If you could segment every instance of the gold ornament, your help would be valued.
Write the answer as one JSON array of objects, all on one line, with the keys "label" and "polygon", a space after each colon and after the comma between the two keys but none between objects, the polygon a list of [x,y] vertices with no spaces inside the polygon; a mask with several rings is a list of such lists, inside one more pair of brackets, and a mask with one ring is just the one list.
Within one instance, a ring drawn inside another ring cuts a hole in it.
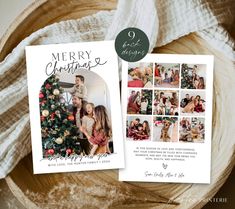
[{"label": "gold ornament", "polygon": [[48,98],[50,99],[54,99],[55,97],[55,95],[49,95]]},{"label": "gold ornament", "polygon": [[71,134],[70,133],[68,130],[67,130],[65,130],[64,135],[65,137]]},{"label": "gold ornament", "polygon": [[46,117],[49,115],[49,111],[47,110],[43,110],[42,113],[43,116]]},{"label": "gold ornament", "polygon": [[54,134],[57,134],[57,132],[58,131],[54,130],[53,129],[52,134],[56,135]]},{"label": "gold ornament", "polygon": [[59,95],[60,93],[61,92],[57,89],[54,89],[53,92],[54,95]]},{"label": "gold ornament", "polygon": [[59,137],[54,141],[58,144],[62,144],[63,143],[63,139],[60,137]]}]

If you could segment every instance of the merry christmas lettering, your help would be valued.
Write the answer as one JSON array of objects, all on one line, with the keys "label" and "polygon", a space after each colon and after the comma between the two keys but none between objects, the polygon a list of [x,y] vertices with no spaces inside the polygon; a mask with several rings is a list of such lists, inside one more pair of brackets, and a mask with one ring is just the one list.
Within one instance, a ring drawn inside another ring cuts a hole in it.
[{"label": "merry christmas lettering", "polygon": [[107,61],[102,61],[100,57],[91,58],[91,51],[78,51],[76,52],[68,52],[52,53],[51,55],[51,59],[52,61],[47,64],[45,70],[46,76],[50,76],[58,72],[66,71],[68,73],[75,74],[77,70],[82,69],[90,70],[100,65],[103,65],[107,63]]}]

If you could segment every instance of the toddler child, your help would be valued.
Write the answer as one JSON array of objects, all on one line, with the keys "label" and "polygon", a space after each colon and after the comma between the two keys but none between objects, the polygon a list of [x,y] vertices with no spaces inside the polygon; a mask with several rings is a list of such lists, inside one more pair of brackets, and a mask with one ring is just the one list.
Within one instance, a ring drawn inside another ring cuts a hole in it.
[{"label": "toddler child", "polygon": [[166,115],[170,115],[171,105],[171,103],[167,97],[165,104],[165,113]]},{"label": "toddler child", "polygon": [[89,135],[92,135],[93,127],[93,126],[95,122],[94,117],[93,119],[94,105],[93,103],[87,103],[86,106],[86,114],[87,115],[83,116],[82,121],[82,125],[87,131]]},{"label": "toddler child", "polygon": [[69,91],[72,95],[76,94],[77,95],[84,101],[87,101],[87,89],[85,85],[84,84],[85,80],[84,76],[80,75],[76,75],[75,80],[75,84]]},{"label": "toddler child", "polygon": [[146,99],[142,99],[141,106],[141,114],[146,114],[147,112],[148,100]]}]

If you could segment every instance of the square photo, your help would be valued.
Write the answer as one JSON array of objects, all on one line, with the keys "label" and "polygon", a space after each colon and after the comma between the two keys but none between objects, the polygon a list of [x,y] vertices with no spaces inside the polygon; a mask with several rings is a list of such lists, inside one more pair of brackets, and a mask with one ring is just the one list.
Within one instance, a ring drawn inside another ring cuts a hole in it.
[{"label": "square photo", "polygon": [[181,91],[181,98],[180,105],[181,115],[186,116],[184,115],[191,116],[204,116],[205,114],[206,100],[204,91]]},{"label": "square photo", "polygon": [[200,142],[198,143],[204,142],[205,136],[205,119],[203,118],[199,118],[195,117],[191,118],[183,117],[180,121],[180,127],[179,131],[180,135],[179,140],[182,142]]},{"label": "square photo", "polygon": [[154,101],[153,114],[158,115],[165,115],[178,116],[179,108],[179,91],[173,90],[155,90],[154,93]]},{"label": "square photo", "polygon": [[127,89],[129,90],[127,106],[127,113],[130,114],[139,114],[148,115],[152,115],[152,92],[154,91],[150,90],[138,89],[139,90],[131,89]]},{"label": "square photo", "polygon": [[155,84],[154,85],[155,87],[172,88],[178,88],[179,86],[180,68],[180,64],[174,63],[155,63],[154,74],[154,80]]},{"label": "square photo", "polygon": [[153,141],[164,142],[178,142],[178,118],[176,117],[154,117],[153,124]]},{"label": "square photo", "polygon": [[206,88],[205,83],[206,85],[206,65],[204,64],[182,64],[181,71],[181,88],[186,89],[204,89]]},{"label": "square photo", "polygon": [[129,63],[128,66],[128,87],[147,88],[152,88],[153,86],[153,64],[151,63]]},{"label": "square photo", "polygon": [[138,117],[134,116],[127,116],[126,125],[126,139],[129,140],[135,140],[133,141],[140,140],[150,140],[151,136],[151,118],[153,117],[149,116],[142,116]]}]

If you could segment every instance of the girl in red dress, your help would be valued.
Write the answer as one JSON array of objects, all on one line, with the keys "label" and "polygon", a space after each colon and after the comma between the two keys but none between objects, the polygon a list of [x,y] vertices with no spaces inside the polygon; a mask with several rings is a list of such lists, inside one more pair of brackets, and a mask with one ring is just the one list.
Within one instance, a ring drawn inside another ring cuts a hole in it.
[{"label": "girl in red dress", "polygon": [[87,131],[84,127],[80,127],[80,131],[84,134],[92,145],[93,145],[91,150],[90,155],[92,155],[97,154],[97,150],[100,148],[102,148],[102,153],[110,153],[108,145],[108,142],[112,135],[112,131],[110,121],[107,114],[106,108],[102,105],[99,105],[95,107],[94,112],[94,116],[95,122],[92,135],[89,135]]}]

